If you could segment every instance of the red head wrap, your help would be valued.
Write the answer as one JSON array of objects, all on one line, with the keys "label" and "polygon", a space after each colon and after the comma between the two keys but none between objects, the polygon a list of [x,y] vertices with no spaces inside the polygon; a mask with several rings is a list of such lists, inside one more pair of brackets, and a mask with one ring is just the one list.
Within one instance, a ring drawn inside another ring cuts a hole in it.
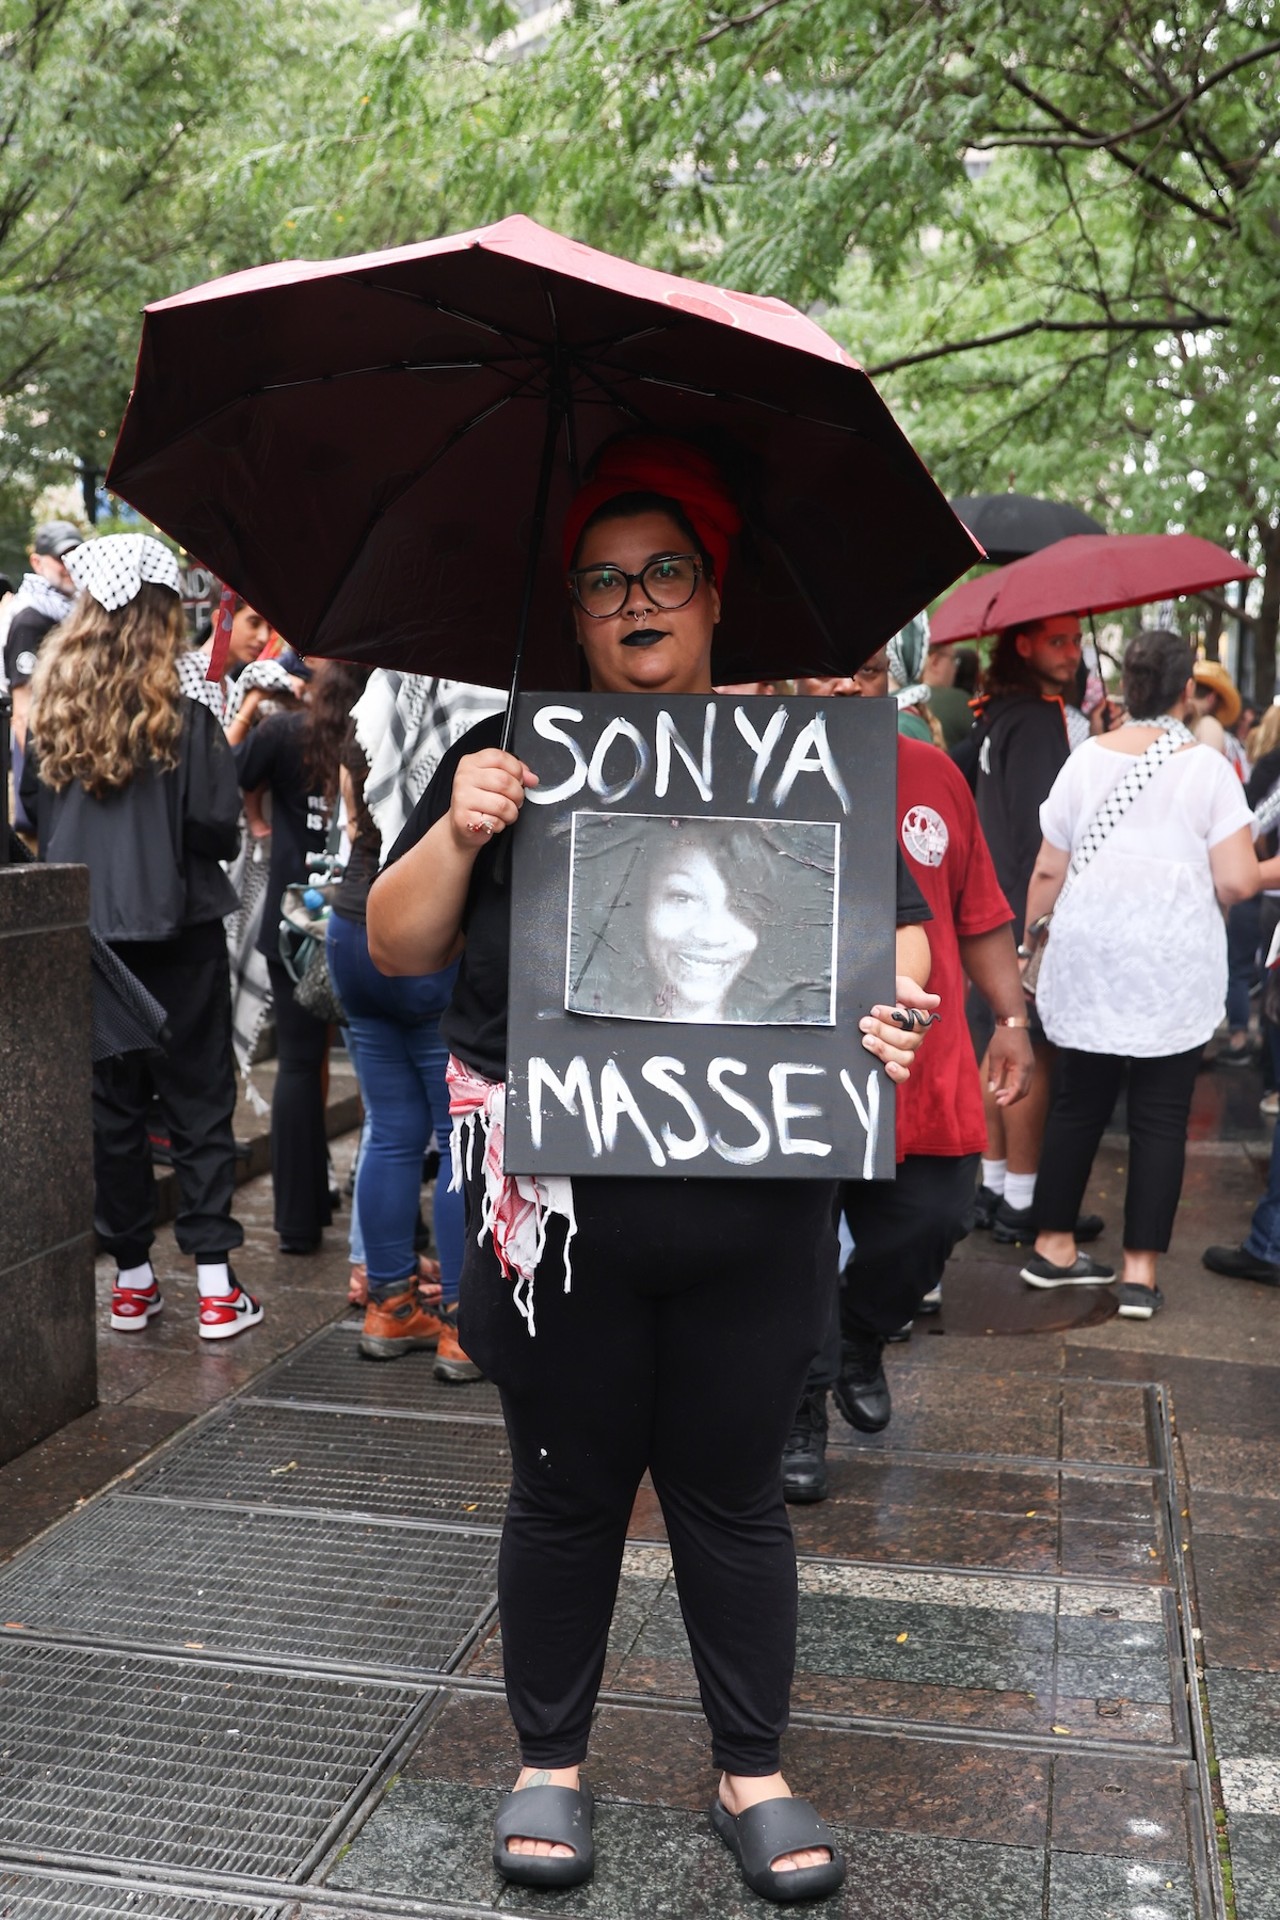
[{"label": "red head wrap", "polygon": [[599,455],[592,478],[583,485],[569,507],[563,530],[563,561],[567,572],[583,530],[596,511],[610,500],[632,492],[656,493],[673,500],[682,508],[713,564],[716,584],[722,588],[729,558],[730,540],[740,529],[741,517],[714,462],[696,447],[674,437],[638,434],[622,436],[606,444]]}]

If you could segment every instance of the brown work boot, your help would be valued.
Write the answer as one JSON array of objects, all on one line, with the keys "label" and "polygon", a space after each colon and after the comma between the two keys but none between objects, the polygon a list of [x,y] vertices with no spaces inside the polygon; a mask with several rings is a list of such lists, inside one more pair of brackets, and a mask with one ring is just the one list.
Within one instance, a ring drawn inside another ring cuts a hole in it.
[{"label": "brown work boot", "polygon": [[484,1377],[481,1370],[465,1353],[459,1344],[456,1326],[456,1306],[444,1309],[444,1321],[437,1348],[437,1355],[433,1370],[436,1378],[448,1383],[457,1384],[480,1380]]},{"label": "brown work boot", "polygon": [[436,1348],[444,1329],[444,1322],[425,1307],[418,1292],[416,1274],[407,1279],[402,1289],[389,1296],[370,1297],[366,1306],[360,1349],[365,1357],[378,1360],[393,1359],[411,1350]]}]

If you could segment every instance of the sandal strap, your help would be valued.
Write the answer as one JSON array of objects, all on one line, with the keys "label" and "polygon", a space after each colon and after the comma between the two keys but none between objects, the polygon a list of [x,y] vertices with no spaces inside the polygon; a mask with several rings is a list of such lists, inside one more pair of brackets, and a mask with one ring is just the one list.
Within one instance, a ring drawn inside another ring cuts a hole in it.
[{"label": "sandal strap", "polygon": [[549,1784],[516,1790],[508,1794],[499,1806],[494,1823],[495,1840],[504,1845],[511,1839],[520,1838],[570,1846],[580,1856],[590,1848],[593,1803],[589,1788],[583,1787],[576,1789]]}]

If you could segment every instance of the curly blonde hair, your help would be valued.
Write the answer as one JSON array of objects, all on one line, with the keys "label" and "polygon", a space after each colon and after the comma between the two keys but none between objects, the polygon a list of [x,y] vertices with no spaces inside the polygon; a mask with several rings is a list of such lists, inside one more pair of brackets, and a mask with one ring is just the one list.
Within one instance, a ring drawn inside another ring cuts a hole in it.
[{"label": "curly blonde hair", "polygon": [[109,612],[82,591],[65,621],[44,640],[33,677],[30,728],[38,749],[41,779],[59,792],[76,781],[94,797],[125,786],[149,760],[161,768],[175,767],[183,715],[177,659],[189,644],[181,599],[168,588],[145,582],[137,595],[120,610]]}]

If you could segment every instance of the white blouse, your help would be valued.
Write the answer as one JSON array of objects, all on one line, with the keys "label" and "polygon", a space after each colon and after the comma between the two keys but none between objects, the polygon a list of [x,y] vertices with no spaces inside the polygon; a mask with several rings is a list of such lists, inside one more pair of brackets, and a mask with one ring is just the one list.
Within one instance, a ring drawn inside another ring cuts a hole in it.
[{"label": "white blouse", "polygon": [[[1186,1051],[1209,1040],[1222,1016],[1227,976],[1226,935],[1209,867],[1209,850],[1252,819],[1239,778],[1222,755],[1199,743],[1174,755],[1152,779],[1077,878],[1053,918],[1037,985],[1036,1005],[1050,1041],[1085,1052],[1156,1058]],[[1039,813],[1042,832],[1051,845],[1069,851],[1137,757],[1089,740],[1065,763]]]}]

